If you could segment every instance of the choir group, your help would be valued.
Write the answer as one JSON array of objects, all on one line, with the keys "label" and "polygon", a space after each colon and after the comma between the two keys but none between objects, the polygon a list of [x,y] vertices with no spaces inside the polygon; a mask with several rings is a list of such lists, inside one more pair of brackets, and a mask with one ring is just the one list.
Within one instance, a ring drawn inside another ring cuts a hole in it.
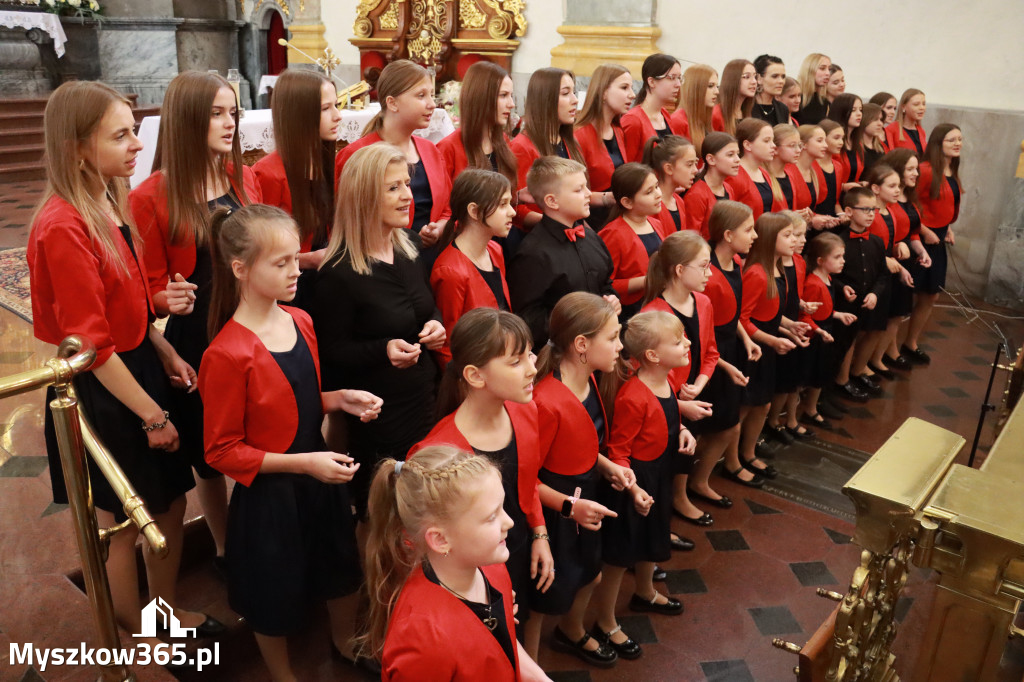
[{"label": "choir group", "polygon": [[[335,154],[339,114],[334,83],[316,71],[289,69],[279,77],[272,104],[276,150],[250,168],[242,163],[235,92],[217,74],[186,72],[173,79],[163,103],[153,174],[129,194],[127,184],[140,149],[128,100],[100,82],[69,82],[54,91],[45,112],[48,187],[32,226],[29,249],[35,336],[50,343],[81,333],[97,347],[97,363],[75,382],[85,413],[166,532],[171,552],[162,560],[144,551],[150,595],[173,605],[181,625],[215,637],[225,626],[204,614],[181,609],[175,594],[186,492],[196,486],[233,609],[247,620],[273,680],[293,680],[286,637],[304,627],[309,605],[327,602],[333,647],[380,666],[383,680],[546,680],[537,660],[544,616],[557,618],[550,645],[603,668],[643,652],[616,619],[625,572],[635,575],[629,609],[673,617],[684,605],[658,590],[659,563],[695,545],[669,529],[673,516],[702,528],[715,523],[707,508],[729,508],[712,473],[757,488],[778,473],[760,457],[762,439],[805,440],[844,416],[845,403],[882,395],[882,381],[930,360],[917,343],[945,277],[946,251],[959,210],[961,131],[948,123],[924,132],[925,95],[918,89],[864,100],[845,91],[844,72],[821,53],[808,56],[794,80],[776,56],[732,60],[721,72],[656,53],[645,60],[636,94],[632,73],[616,64],[597,67],[581,108],[574,73],[542,68],[530,77],[522,129],[512,135],[513,84],[505,70],[484,60],[468,68],[461,91],[461,128],[436,145],[412,133],[428,124],[435,106],[432,79],[422,67],[404,59],[385,66],[376,87],[382,110],[359,139]],[[129,632],[141,632],[134,532],[114,536],[107,563],[117,615]],[[92,467],[94,499],[102,525],[126,518],[104,477]],[[55,499],[66,497],[49,413],[46,430]],[[225,475],[236,481],[229,503]]]}]

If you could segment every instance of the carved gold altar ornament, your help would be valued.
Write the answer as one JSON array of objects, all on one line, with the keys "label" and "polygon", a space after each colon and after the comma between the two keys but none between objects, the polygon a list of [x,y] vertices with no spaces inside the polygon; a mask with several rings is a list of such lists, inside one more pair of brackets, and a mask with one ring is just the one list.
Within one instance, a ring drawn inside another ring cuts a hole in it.
[{"label": "carved gold altar ornament", "polygon": [[[291,9],[288,0],[275,0],[276,4],[280,7],[282,11],[288,19],[291,19]],[[252,11],[254,16],[255,14],[265,1],[266,0],[256,0]],[[305,12],[305,4],[304,0],[299,0],[298,7],[300,12]],[[244,0],[239,0],[239,5],[244,15]]]},{"label": "carved gold altar ornament", "polygon": [[[365,39],[373,36],[377,27],[386,32],[400,29],[403,4],[410,6],[409,27],[405,34],[409,40],[408,56],[426,61],[427,54],[439,54],[451,39],[456,38],[452,29],[452,14],[457,12],[459,29],[486,29],[491,40],[502,41],[525,35],[527,23],[524,13],[526,0],[434,0],[360,0],[353,29],[356,38]],[[383,12],[376,12],[381,5],[385,5]]]},{"label": "carved gold altar ornament", "polygon": [[360,82],[346,88],[338,92],[337,104],[339,108],[349,108],[357,110],[362,110],[368,102],[369,98],[370,86],[365,80]]},{"label": "carved gold altar ornament", "polygon": [[979,470],[954,463],[965,442],[960,436],[917,419],[908,419],[846,485],[843,492],[855,502],[857,518],[853,541],[864,549],[846,595],[819,590],[819,594],[842,602],[805,647],[775,639],[773,645],[801,655],[796,677],[803,682],[898,681],[891,649],[897,630],[895,608],[908,574],[909,564],[934,570],[940,575],[929,620],[919,643],[916,662],[907,668],[910,682],[985,682],[996,679],[1000,660],[1008,638],[1021,633],[1012,624],[1024,594],[1024,497],[1020,493],[1024,477],[1024,406],[1019,402]]}]

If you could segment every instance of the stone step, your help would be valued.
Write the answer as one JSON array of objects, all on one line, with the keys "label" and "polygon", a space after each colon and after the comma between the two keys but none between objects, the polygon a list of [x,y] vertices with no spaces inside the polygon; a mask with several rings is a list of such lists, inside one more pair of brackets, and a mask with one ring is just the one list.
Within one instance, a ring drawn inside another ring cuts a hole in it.
[{"label": "stone step", "polygon": [[4,114],[19,113],[33,113],[37,114],[41,117],[46,105],[48,98],[0,98],[0,115]]},{"label": "stone step", "polygon": [[44,165],[41,161],[9,164],[0,166],[0,183],[4,183],[45,179],[46,175]]},{"label": "stone step", "polygon": [[5,167],[14,164],[32,162],[37,162],[41,164],[44,152],[44,145],[40,143],[38,144],[24,144],[5,146],[0,146],[0,167]]},{"label": "stone step", "polygon": [[6,130],[12,128],[17,128],[21,129],[28,128],[43,129],[43,115],[42,111],[36,112],[13,111],[15,112],[0,112],[0,130]]},{"label": "stone step", "polygon": [[42,145],[44,142],[44,134],[42,128],[22,128],[6,129],[0,130],[0,148],[25,144],[35,144]]}]

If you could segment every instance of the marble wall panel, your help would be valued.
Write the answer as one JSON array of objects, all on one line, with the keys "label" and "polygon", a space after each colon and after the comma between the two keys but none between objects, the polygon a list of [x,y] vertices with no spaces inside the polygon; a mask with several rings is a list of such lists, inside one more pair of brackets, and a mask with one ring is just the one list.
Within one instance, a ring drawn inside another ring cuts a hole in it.
[{"label": "marble wall panel", "polygon": [[622,2],[622,0],[567,0],[565,23],[569,25],[633,25],[650,26],[654,22],[656,14],[656,0],[634,0],[630,2]]},{"label": "marble wall panel", "polygon": [[149,105],[162,103],[164,91],[172,78],[178,73],[178,61],[175,34],[173,30],[104,30],[99,32],[99,50],[101,63],[103,67],[103,80],[119,90],[139,94],[138,105]]}]

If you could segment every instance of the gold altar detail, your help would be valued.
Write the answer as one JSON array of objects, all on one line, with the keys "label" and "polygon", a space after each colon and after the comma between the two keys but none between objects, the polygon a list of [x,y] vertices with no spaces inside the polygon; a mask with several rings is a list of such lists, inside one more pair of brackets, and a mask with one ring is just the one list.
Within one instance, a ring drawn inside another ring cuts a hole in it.
[{"label": "gold altar detail", "polygon": [[591,26],[563,25],[556,28],[565,41],[551,50],[552,66],[571,70],[578,76],[591,76],[598,65],[610,63],[619,64],[629,69],[636,80],[640,79],[642,63],[648,55],[662,51],[656,46],[662,30],[656,26],[596,25]]},{"label": "gold altar detail", "polygon": [[805,647],[778,640],[773,645],[801,655],[796,678],[802,682],[899,681],[891,648],[897,633],[895,608],[911,565],[935,570],[940,576],[924,637],[917,644],[916,661],[902,663],[908,682],[983,682],[994,680],[1008,637],[1020,634],[1012,625],[1024,595],[1024,497],[1019,493],[1024,479],[1024,408],[1018,403],[979,470],[954,462],[965,441],[958,435],[917,419],[908,419],[846,485],[844,491],[855,503],[857,518],[854,542],[864,549],[846,596],[819,590],[825,596],[842,602]]},{"label": "gold altar detail", "polygon": [[507,70],[511,70],[511,57],[527,27],[524,11],[525,0],[360,0],[353,28],[354,36],[350,41],[359,48],[364,70],[373,65],[380,67],[395,59],[408,58],[435,69],[438,83],[458,77],[461,60],[463,70],[470,63],[481,58],[496,62]]}]

